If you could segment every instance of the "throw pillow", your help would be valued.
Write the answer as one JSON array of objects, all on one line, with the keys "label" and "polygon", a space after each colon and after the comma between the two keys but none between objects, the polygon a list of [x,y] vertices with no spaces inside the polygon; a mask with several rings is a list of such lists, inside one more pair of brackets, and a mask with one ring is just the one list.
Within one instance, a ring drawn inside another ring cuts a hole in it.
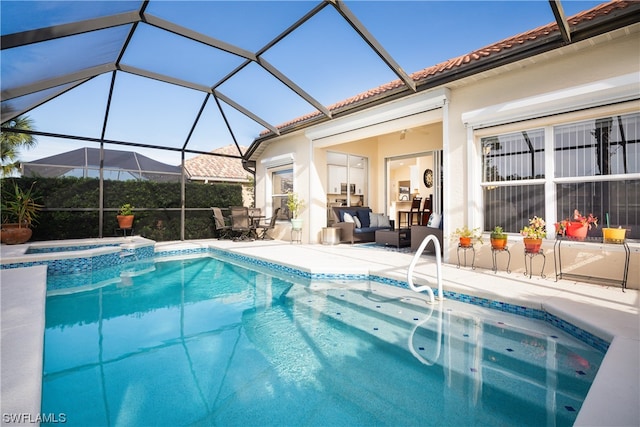
[{"label": "throw pillow", "polygon": [[378,215],[371,212],[369,213],[370,219],[370,227],[378,227]]},{"label": "throw pillow", "polygon": [[353,216],[354,223],[356,228],[361,228],[362,226],[361,222],[357,215]]},{"label": "throw pillow", "polygon": [[346,212],[345,212],[343,216],[344,220],[344,222],[349,223],[354,223],[354,219],[352,215]]},{"label": "throw pillow", "polygon": [[435,228],[439,228],[440,223],[441,219],[441,215],[436,213],[432,213],[429,218],[427,225],[429,227]]},{"label": "throw pillow", "polygon": [[363,209],[365,208],[360,208],[356,210],[356,214],[360,220],[362,227],[366,227],[364,228],[370,227],[370,214],[371,210],[369,208]]},{"label": "throw pillow", "polygon": [[389,217],[381,213],[380,213],[378,217],[378,227],[391,227]]}]

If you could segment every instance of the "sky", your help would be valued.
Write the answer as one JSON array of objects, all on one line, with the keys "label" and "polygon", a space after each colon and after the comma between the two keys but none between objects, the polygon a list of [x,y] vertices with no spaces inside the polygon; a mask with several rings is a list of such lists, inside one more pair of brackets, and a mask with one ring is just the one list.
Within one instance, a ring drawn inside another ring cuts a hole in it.
[{"label": "sky", "polygon": [[[520,1],[356,1],[344,2],[406,73],[411,73],[554,21],[548,0]],[[398,78],[373,52],[331,6],[326,8],[261,56],[325,107]],[[124,73],[117,74],[105,139],[180,148],[184,145],[205,98],[203,93]],[[147,13],[199,31],[250,52],[255,52],[319,3],[300,1],[175,2],[151,0]],[[169,75],[210,87],[243,62],[241,58],[147,26],[140,26],[122,59],[123,64]],[[61,74],[108,61],[118,52],[128,28],[116,28],[102,33],[57,40],[55,44],[2,51],[2,82],[15,82]],[[100,138],[111,75],[106,73],[29,112],[37,130]],[[218,91],[273,125],[278,125],[314,111],[314,107],[295,95],[257,64],[251,64],[217,87]],[[79,19],[87,19],[102,11],[109,13],[136,8],[139,2],[71,2],[61,7],[58,2],[1,1],[2,34]],[[206,152],[233,142],[215,102],[208,101],[189,141],[188,148]],[[37,149],[22,152],[21,160],[28,161],[95,144],[39,136]],[[264,128],[222,102],[224,111],[240,145],[248,146]],[[180,154],[135,148],[138,152],[170,164],[180,164]],[[601,2],[563,0],[566,17],[590,8]],[[110,149],[129,149],[110,145]],[[98,35],[102,43],[95,45]]]}]

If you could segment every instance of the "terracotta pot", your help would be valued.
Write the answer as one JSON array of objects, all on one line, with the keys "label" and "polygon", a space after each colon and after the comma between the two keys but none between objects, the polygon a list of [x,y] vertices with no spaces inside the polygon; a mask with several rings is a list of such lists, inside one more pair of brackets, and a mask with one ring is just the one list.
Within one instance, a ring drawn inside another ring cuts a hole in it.
[{"label": "terracotta pot", "polygon": [[13,224],[2,224],[2,228],[0,231],[0,240],[1,242],[9,245],[26,243],[32,236],[32,230],[28,227],[23,227],[19,228],[17,223]]},{"label": "terracotta pot", "polygon": [[525,247],[525,252],[530,253],[539,253],[541,248],[542,240],[543,239],[529,238],[524,238],[523,240]]},{"label": "terracotta pot", "polygon": [[587,237],[588,226],[584,225],[580,222],[573,221],[568,223],[566,229],[566,235],[573,238],[577,240],[583,240]]},{"label": "terracotta pot", "polygon": [[119,228],[124,229],[128,229],[132,228],[133,223],[134,219],[134,215],[117,215],[118,225],[119,223]]},{"label": "terracotta pot", "polygon": [[491,238],[491,245],[493,249],[500,250],[504,250],[504,247],[505,249],[507,243],[507,239],[506,238],[502,239],[502,238],[497,239],[495,238]]},{"label": "terracotta pot", "polygon": [[471,238],[469,237],[459,237],[459,243],[461,247],[471,247]]}]

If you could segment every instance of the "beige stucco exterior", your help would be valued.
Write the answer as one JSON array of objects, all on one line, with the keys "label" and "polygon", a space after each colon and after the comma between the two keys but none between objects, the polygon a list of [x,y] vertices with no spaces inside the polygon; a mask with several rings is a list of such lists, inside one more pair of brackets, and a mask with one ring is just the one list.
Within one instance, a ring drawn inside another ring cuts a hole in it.
[{"label": "beige stucco exterior", "polygon": [[[302,240],[307,243],[320,243],[322,230],[327,220],[327,150],[364,156],[369,159],[367,203],[375,212],[389,212],[390,207],[385,158],[443,150],[443,191],[444,237],[463,225],[482,226],[482,198],[478,141],[483,136],[598,117],[604,114],[621,114],[640,111],[640,70],[638,59],[640,48],[639,24],[627,28],[455,82],[447,86],[420,93],[272,140],[257,161],[256,178],[256,206],[265,206],[269,212],[269,165],[274,159],[290,156],[294,171],[294,188],[308,204],[303,214],[305,224]],[[593,243],[574,243],[563,246],[563,271],[618,279],[622,277],[624,254],[621,245],[601,245]],[[510,235],[511,265],[512,274],[522,274],[526,264],[520,235]],[[640,244],[631,243],[628,287],[640,289]],[[543,246],[546,257],[545,276],[554,277],[554,240],[548,238]],[[477,247],[476,267],[492,268],[491,248],[486,244]],[[456,245],[445,237],[445,262],[457,263]],[[546,212],[540,212],[553,229],[556,207],[547,205]],[[597,83],[595,89],[579,96],[571,89]],[[534,274],[540,275],[541,259],[533,259]],[[287,223],[282,223],[279,237],[288,238]],[[552,188],[552,178],[547,178],[546,188]],[[399,133],[405,129],[410,129],[400,140]],[[627,179],[640,179],[634,174]],[[552,193],[546,199],[553,202]]]}]

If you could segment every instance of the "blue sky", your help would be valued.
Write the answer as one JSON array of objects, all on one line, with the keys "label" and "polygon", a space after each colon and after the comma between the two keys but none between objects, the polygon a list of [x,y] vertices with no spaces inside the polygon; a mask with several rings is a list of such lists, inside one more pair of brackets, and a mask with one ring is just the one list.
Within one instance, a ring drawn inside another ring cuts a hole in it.
[{"label": "blue sky", "polygon": [[[345,1],[348,7],[408,74],[553,21],[554,17],[547,1],[364,1]],[[395,75],[371,52],[353,30],[342,22],[333,8],[328,7],[267,52],[263,57],[325,106],[396,79]],[[106,138],[165,146],[182,146],[204,98],[202,93],[182,88],[169,88],[157,82],[126,74],[117,80]],[[148,12],[254,52],[314,6],[318,2],[291,1],[287,2],[260,1],[212,2],[167,2],[152,2]],[[122,63],[175,75],[207,85],[217,81],[241,61],[236,57],[218,53],[150,27],[137,33]],[[30,113],[38,130],[99,137],[110,75],[103,75]],[[272,124],[276,125],[313,111],[313,107],[292,94],[260,67],[254,64],[218,88],[222,93],[243,105]],[[32,26],[63,22],[70,17],[62,13],[57,16],[50,4],[2,1],[2,34]],[[209,102],[203,114],[206,119],[196,127],[189,146],[197,150],[206,151],[232,142],[214,104]],[[22,153],[22,160],[27,161],[55,154],[89,144],[39,137],[38,149]],[[241,144],[247,146],[263,128],[227,106],[223,106]],[[567,17],[602,2],[565,1],[563,5]],[[136,149],[146,155],[171,164],[179,164],[179,155]],[[90,17],[98,3],[76,2],[77,16]],[[60,68],[88,55],[74,55],[81,47],[65,48],[73,53]],[[2,74],[21,71],[18,67],[12,70],[3,54]],[[50,9],[37,21],[38,8],[44,5]],[[50,58],[51,68],[55,70],[57,58]],[[18,22],[7,19],[14,12]],[[114,3],[126,10],[125,3]]]}]

